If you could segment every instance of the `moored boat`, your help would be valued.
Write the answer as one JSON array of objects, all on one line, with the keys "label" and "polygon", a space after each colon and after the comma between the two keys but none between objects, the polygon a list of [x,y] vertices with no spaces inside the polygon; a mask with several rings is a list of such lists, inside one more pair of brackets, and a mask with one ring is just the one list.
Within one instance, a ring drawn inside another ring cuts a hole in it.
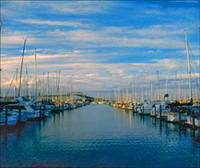
[{"label": "moored boat", "polygon": [[185,123],[190,126],[200,127],[200,106],[191,106],[191,111],[190,115],[187,116],[187,121]]}]

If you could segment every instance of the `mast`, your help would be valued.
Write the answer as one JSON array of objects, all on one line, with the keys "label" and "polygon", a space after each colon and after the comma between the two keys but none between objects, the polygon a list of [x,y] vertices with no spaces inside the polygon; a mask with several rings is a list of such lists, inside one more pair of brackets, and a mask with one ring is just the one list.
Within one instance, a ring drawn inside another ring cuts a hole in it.
[{"label": "mast", "polygon": [[181,83],[182,77],[180,73],[179,82],[179,100],[183,99],[182,98],[181,89]]},{"label": "mast", "polygon": [[150,98],[151,96],[151,101],[155,100],[154,99],[153,94],[153,85],[151,80],[150,87],[150,96],[151,94]]},{"label": "mast", "polygon": [[29,80],[28,76],[28,72],[27,63],[26,66],[26,94],[25,94],[28,98],[29,96],[29,82],[28,84]]},{"label": "mast", "polygon": [[52,80],[52,98],[54,101],[55,96],[54,98],[54,90],[55,80],[54,75],[53,73]]},{"label": "mast", "polygon": [[133,80],[132,85],[132,103],[135,99],[135,85]]},{"label": "mast", "polygon": [[159,75],[159,71],[157,71],[157,82],[158,86],[157,91],[158,100],[160,101],[160,86]]},{"label": "mast", "polygon": [[146,85],[145,83],[146,87],[146,98],[144,99],[148,100],[148,88],[147,75],[149,74],[145,73],[145,81]]},{"label": "mast", "polygon": [[120,88],[118,87],[117,93],[118,91],[117,98],[118,103],[120,100]]},{"label": "mast", "polygon": [[47,102],[49,98],[49,73],[48,71],[47,82]]},{"label": "mast", "polygon": [[142,100],[144,103],[145,98],[144,100],[144,89],[143,82],[141,82],[142,95]]},{"label": "mast", "polygon": [[127,85],[126,92],[125,101],[128,102],[129,102],[129,95],[128,91],[128,87]]},{"label": "mast", "polygon": [[175,100],[178,100],[178,94],[177,81],[178,83],[177,76],[177,71],[175,71],[175,81],[174,85],[175,89],[174,91],[175,95]]},{"label": "mast", "polygon": [[[2,76],[1,72],[2,74],[1,60],[1,56],[2,58],[1,53],[1,37],[0,40],[0,100],[1,102],[2,95],[2,91],[1,86],[2,88],[1,84],[1,80]],[[1,36],[1,29],[2,31],[1,27],[2,29],[2,24],[3,24],[1,20],[0,22],[0,38]]]},{"label": "mast", "polygon": [[57,100],[59,100],[60,96],[60,71],[59,69],[57,76]]},{"label": "mast", "polygon": [[42,79],[42,95],[41,93],[43,100],[45,96],[45,88],[44,90],[45,86],[45,72],[43,72]]},{"label": "mast", "polygon": [[190,58],[189,47],[187,35],[187,31],[185,29],[185,35],[186,47],[187,59],[187,63],[189,78],[189,92],[191,103],[193,100],[193,94],[192,85],[192,81],[191,66]]},{"label": "mast", "polygon": [[168,93],[168,77],[166,77],[166,86],[165,91],[167,95]]},{"label": "mast", "polygon": [[18,68],[16,68],[16,72],[15,83],[15,99],[18,95]]},{"label": "mast", "polygon": [[24,41],[24,43],[23,50],[21,63],[20,74],[19,84],[18,97],[20,97],[21,93],[21,87],[22,77],[23,65],[25,50],[26,42],[26,38]]},{"label": "mast", "polygon": [[12,84],[14,80],[16,74],[14,74],[9,86],[9,87],[5,96],[5,100],[9,99],[8,98],[8,95],[11,89]]},{"label": "mast", "polygon": [[35,96],[37,93],[37,61],[36,52],[36,48],[34,51],[34,80],[35,92]]}]

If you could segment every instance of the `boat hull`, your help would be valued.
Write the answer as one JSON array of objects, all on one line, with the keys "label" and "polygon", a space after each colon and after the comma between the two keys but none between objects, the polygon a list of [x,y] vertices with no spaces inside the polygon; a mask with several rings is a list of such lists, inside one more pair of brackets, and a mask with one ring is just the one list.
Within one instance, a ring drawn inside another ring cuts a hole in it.
[{"label": "boat hull", "polygon": [[18,120],[18,116],[16,115],[8,116],[7,120],[7,124],[6,121],[5,115],[2,115],[0,118],[0,126],[7,126],[5,125],[10,126],[16,125]]},{"label": "boat hull", "polygon": [[[189,116],[187,118],[186,124],[190,126],[193,126],[193,117]],[[194,126],[199,128],[200,126],[200,118],[194,118]]]},{"label": "boat hull", "polygon": [[187,120],[187,116],[182,114],[181,115],[180,119],[179,117],[179,113],[172,112],[174,113],[170,113],[167,117],[167,122],[178,123],[179,122],[183,122]]}]

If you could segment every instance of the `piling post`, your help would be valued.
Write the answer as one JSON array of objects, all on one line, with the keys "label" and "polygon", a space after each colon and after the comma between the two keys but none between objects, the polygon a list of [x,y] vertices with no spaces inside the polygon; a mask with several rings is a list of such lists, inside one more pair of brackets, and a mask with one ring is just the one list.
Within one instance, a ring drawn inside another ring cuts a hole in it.
[{"label": "piling post", "polygon": [[64,110],[64,103],[62,103],[62,113]]},{"label": "piling post", "polygon": [[182,110],[180,108],[179,113],[179,124],[181,124],[181,114]]},{"label": "piling post", "polygon": [[192,110],[192,129],[195,129],[195,117],[194,110]]},{"label": "piling post", "polygon": [[42,117],[45,117],[46,106],[44,104],[43,106],[43,110]]},{"label": "piling post", "polygon": [[155,104],[155,119],[157,115],[157,109]]},{"label": "piling post", "polygon": [[55,108],[55,104],[53,104],[53,108],[52,108],[54,112]]},{"label": "piling post", "polygon": [[42,116],[42,106],[40,104],[40,119]]},{"label": "piling post", "polygon": [[5,126],[7,126],[8,122],[8,107],[6,105],[5,118]]},{"label": "piling post", "polygon": [[144,106],[143,104],[142,113],[144,116]]},{"label": "piling post", "polygon": [[162,108],[160,103],[160,121],[162,118]]},{"label": "piling post", "polygon": [[21,122],[21,107],[22,106],[18,105],[19,111],[19,115],[18,122]]}]

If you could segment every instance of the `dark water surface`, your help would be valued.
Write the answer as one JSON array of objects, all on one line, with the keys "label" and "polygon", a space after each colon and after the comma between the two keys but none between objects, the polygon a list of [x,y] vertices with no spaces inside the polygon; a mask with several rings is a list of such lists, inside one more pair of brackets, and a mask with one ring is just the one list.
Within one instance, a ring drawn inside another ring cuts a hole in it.
[{"label": "dark water surface", "polygon": [[1,167],[36,167],[40,166],[53,167],[108,167],[110,168],[121,167],[200,167],[200,135],[199,131],[193,132],[189,129],[181,129],[179,125],[169,124],[163,121],[156,120],[147,116],[142,117],[129,111],[125,111],[113,108],[107,105],[90,105],[70,111],[66,111],[59,114],[55,114],[43,121],[28,122],[23,126],[7,130],[1,129],[1,140],[0,144],[1,154]]}]

